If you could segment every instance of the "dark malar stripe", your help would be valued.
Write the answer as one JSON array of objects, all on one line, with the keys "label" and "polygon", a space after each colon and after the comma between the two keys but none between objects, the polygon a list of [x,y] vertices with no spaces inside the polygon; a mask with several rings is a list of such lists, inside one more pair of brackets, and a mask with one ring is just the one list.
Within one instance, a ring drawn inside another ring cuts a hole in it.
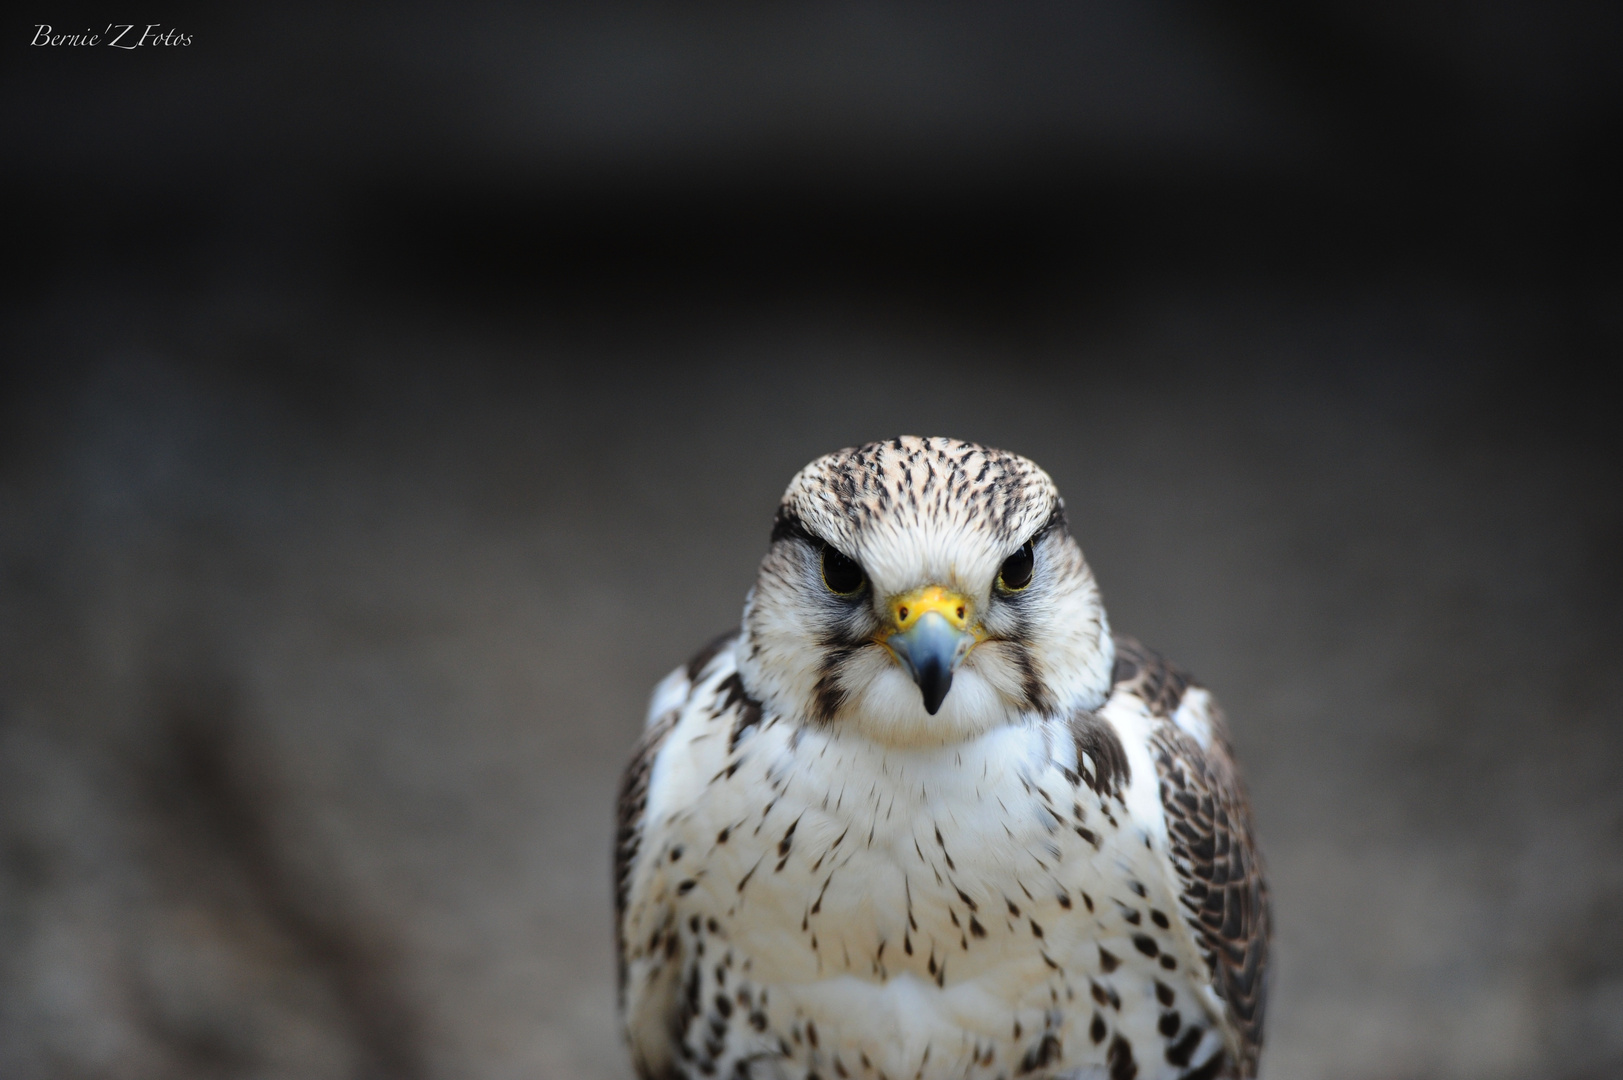
[{"label": "dark malar stripe", "polygon": [[812,707],[815,720],[824,723],[831,723],[849,696],[842,682],[842,668],[846,660],[857,651],[852,646],[839,646],[827,650],[820,665],[818,678],[814,686]]}]

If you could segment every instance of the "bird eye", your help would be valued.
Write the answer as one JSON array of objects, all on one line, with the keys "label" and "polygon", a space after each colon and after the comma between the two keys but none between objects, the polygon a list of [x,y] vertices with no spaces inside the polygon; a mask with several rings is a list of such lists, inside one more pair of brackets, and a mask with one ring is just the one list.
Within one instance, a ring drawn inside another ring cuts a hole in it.
[{"label": "bird eye", "polygon": [[822,552],[822,575],[826,586],[834,593],[847,596],[853,595],[862,589],[866,579],[861,567],[854,561],[830,546],[825,545]]},{"label": "bird eye", "polygon": [[1026,588],[1031,583],[1034,567],[1034,544],[1029,540],[1006,559],[1000,568],[997,583],[1004,591],[1017,592]]}]

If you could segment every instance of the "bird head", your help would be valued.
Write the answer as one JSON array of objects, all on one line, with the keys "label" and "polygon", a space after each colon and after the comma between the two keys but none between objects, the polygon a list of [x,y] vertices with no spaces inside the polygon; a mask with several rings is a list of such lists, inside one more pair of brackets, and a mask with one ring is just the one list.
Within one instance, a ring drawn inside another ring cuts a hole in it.
[{"label": "bird head", "polygon": [[902,437],[820,457],[793,478],[778,509],[770,547],[748,599],[738,657],[746,688],[773,711],[792,721],[853,729],[879,742],[900,746],[945,745],[1038,715],[1057,715],[1101,705],[1108,691],[1111,657],[1107,622],[1091,572],[1066,527],[1062,501],[1046,472],[1024,457],[954,439]]}]

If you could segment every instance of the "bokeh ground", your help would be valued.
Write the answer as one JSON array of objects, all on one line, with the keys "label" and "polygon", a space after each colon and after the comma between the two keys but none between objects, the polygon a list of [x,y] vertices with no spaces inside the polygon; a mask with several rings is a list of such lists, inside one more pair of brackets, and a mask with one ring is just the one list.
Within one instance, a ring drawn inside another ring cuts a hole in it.
[{"label": "bokeh ground", "polygon": [[[512,305],[478,310],[403,302],[398,294],[109,281],[51,294],[6,333],[26,372],[7,384],[0,510],[0,1076],[43,1077],[628,1077],[613,1014],[609,866],[613,788],[652,682],[738,615],[783,485],[805,460],[845,444],[902,432],[956,434],[1027,453],[1055,475],[1116,624],[1176,657],[1222,695],[1247,769],[1278,908],[1277,966],[1264,1075],[1271,1080],[1585,1080],[1623,1075],[1623,671],[1623,502],[1611,405],[1571,376],[1571,323],[1542,296],[1429,280],[1307,288],[1286,281],[1206,281],[1121,294],[1110,306],[1028,328],[885,316],[808,300],[663,312],[620,326]],[[1615,311],[1583,316],[1616,335]]]}]

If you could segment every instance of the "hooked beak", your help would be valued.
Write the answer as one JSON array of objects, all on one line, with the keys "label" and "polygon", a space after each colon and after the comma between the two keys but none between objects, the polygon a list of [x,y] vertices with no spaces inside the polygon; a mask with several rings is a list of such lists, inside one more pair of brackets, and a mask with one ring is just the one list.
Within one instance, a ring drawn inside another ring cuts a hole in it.
[{"label": "hooked beak", "polygon": [[967,625],[968,601],[963,597],[935,585],[893,599],[890,605],[892,618],[896,628],[884,641],[919,687],[926,711],[935,716],[950,689],[954,672],[978,639]]}]

